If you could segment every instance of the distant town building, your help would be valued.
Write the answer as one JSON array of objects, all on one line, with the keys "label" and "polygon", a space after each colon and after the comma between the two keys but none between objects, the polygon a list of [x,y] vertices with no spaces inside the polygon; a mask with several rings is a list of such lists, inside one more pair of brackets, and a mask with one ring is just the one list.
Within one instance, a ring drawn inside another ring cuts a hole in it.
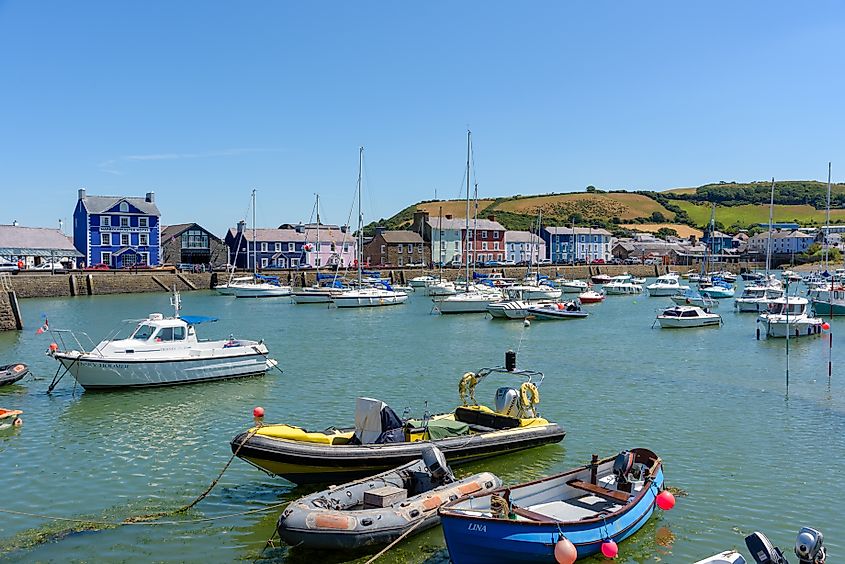
[{"label": "distant town building", "polygon": [[[224,241],[229,250],[229,261],[238,268],[250,270],[256,265],[258,269],[275,268],[285,268],[349,266],[353,264],[356,254],[356,241],[346,226],[341,227],[321,224],[318,231],[316,224],[283,224],[276,229],[264,228],[254,229],[248,229],[243,221],[227,232]],[[319,237],[319,248],[317,243]]]},{"label": "distant town building", "polygon": [[[790,231],[798,229],[801,226],[797,223],[793,222],[776,222],[772,223],[772,230],[790,230]],[[758,226],[768,230],[770,224],[766,223],[757,223]]]},{"label": "distant town building", "polygon": [[514,231],[508,230],[505,234],[506,260],[515,264],[530,263],[536,264],[541,260],[548,260],[547,253],[546,242],[539,236],[535,233],[527,231]]},{"label": "distant town building", "polygon": [[415,212],[411,230],[422,234],[424,241],[430,244],[432,260],[436,263],[466,264],[468,256],[470,261],[480,262],[505,260],[505,228],[495,220],[495,216],[489,216],[485,219],[471,219],[469,223],[469,232],[467,232],[467,223],[465,218],[457,219],[449,214],[432,219],[427,212]]},{"label": "distant town building", "polygon": [[426,245],[419,233],[405,230],[395,230],[391,231],[377,228],[374,236],[364,247],[364,259],[366,264],[373,266],[389,266],[428,265],[431,261],[430,246]]},{"label": "distant town building", "polygon": [[[815,240],[815,236],[796,230],[781,230],[777,231],[773,231],[771,237],[771,250],[772,254],[793,254],[805,252],[812,245]],[[769,237],[768,232],[755,235],[748,240],[747,252],[766,255]]]},{"label": "distant town building", "polygon": [[733,247],[733,237],[717,230],[712,231],[712,235],[709,230],[704,232],[704,235],[701,240],[707,247],[712,254],[721,254],[725,249],[729,249]]},{"label": "distant town building", "polygon": [[578,261],[584,261],[591,262],[597,259],[608,261],[612,258],[611,247],[612,233],[600,228],[578,227],[545,227],[540,233],[546,244],[548,256],[552,263],[563,264]]},{"label": "distant town building", "polygon": [[76,260],[84,255],[76,250],[71,240],[58,229],[20,226],[16,223],[12,225],[0,225],[0,258],[13,263],[23,262],[25,268],[32,268],[43,264],[60,263],[66,266],[75,266]]},{"label": "distant town building", "polygon": [[227,248],[221,239],[196,223],[187,223],[162,227],[161,242],[163,262],[168,264],[203,265],[214,267],[226,265],[228,258]]},{"label": "distant town building", "polygon": [[160,213],[155,203],[154,192],[148,192],[144,197],[104,196],[88,196],[84,188],[78,191],[78,200],[74,213],[73,239],[75,247],[84,257],[87,266],[102,263],[115,268],[130,267],[137,264],[156,265],[161,264],[160,243]]}]

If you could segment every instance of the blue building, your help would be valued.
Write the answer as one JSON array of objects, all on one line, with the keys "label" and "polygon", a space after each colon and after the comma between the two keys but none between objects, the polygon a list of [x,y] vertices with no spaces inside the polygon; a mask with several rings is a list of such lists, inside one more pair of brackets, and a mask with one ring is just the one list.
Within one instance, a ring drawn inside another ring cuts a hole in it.
[{"label": "blue building", "polygon": [[585,262],[590,263],[597,260],[608,261],[612,259],[611,248],[612,233],[600,228],[578,227],[573,228],[565,227],[544,227],[540,235],[545,242],[547,257],[553,264],[562,264],[574,262]]},{"label": "blue building", "polygon": [[240,269],[253,270],[251,269],[295,268],[305,263],[306,239],[304,232],[293,229],[277,229],[259,228],[254,230],[245,228],[245,224],[241,220],[236,229],[229,229],[225,237],[224,242],[229,249],[229,263]]},{"label": "blue building", "polygon": [[721,254],[724,250],[734,248],[733,236],[715,230],[711,233],[708,229],[704,234],[701,240],[707,247],[710,253],[715,254]]},{"label": "blue building", "polygon": [[160,240],[160,213],[156,205],[153,192],[148,192],[144,198],[112,196],[87,196],[85,188],[78,190],[78,200],[74,213],[74,246],[84,257],[85,266],[89,266],[102,263],[114,268],[121,268],[139,265],[157,265],[161,263]]}]

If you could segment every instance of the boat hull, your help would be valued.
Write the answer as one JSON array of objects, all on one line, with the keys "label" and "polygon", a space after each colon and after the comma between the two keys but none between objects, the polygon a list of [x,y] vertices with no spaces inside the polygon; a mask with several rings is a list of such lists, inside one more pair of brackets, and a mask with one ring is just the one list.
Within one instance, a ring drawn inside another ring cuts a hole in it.
[{"label": "boat hull", "polygon": [[239,457],[265,471],[282,477],[296,484],[336,483],[340,481],[364,477],[405,464],[421,457],[424,450],[430,446],[435,446],[443,452],[451,466],[562,441],[566,432],[554,422],[543,425],[501,430],[488,433],[425,441],[360,445],[331,445],[282,439],[257,435],[249,437],[249,432],[241,433],[231,441],[231,448]]},{"label": "boat hull", "polygon": [[291,293],[291,298],[294,303],[299,304],[307,304],[320,303],[325,304],[332,303],[333,296],[342,294],[342,292],[338,290],[325,290],[313,289],[311,290],[299,290]]},{"label": "boat hull", "polygon": [[714,299],[724,299],[734,297],[735,293],[735,290],[731,288],[699,288],[699,293],[700,293]]},{"label": "boat hull", "polygon": [[229,289],[236,298],[265,298],[286,297],[291,295],[291,291],[290,287],[281,286],[275,287],[262,287],[262,285],[253,285],[256,287],[249,287],[249,285],[243,286],[230,286]]},{"label": "boat hull", "polygon": [[735,301],[735,309],[740,312],[745,313],[762,313],[768,310],[769,300],[757,300],[738,298]]},{"label": "boat hull", "polygon": [[380,296],[376,295],[370,296],[363,295],[355,296],[341,295],[332,298],[332,302],[339,308],[377,307],[379,306],[398,305],[404,303],[408,298],[407,294],[395,294],[391,296]]},{"label": "boat hull", "polygon": [[492,297],[489,299],[453,299],[435,300],[435,305],[441,314],[473,313],[484,313],[488,311],[487,308],[488,304],[498,301],[502,298],[496,297]]},{"label": "boat hull", "polygon": [[845,303],[830,302],[821,300],[813,300],[813,308],[816,314],[820,316],[840,316],[845,315]]},{"label": "boat hull", "polygon": [[[544,563],[555,563],[554,548],[561,536],[565,536],[576,548],[578,560],[600,553],[602,543],[609,539],[619,543],[636,533],[654,513],[656,497],[664,482],[662,467],[658,469],[654,477],[632,500],[618,509],[595,518],[586,518],[582,520],[560,520],[545,516],[544,520],[512,519],[499,519],[481,515],[483,511],[479,510],[475,516],[450,510],[453,505],[462,504],[460,500],[446,505],[441,511],[441,522],[451,560],[455,564],[483,564],[494,562],[503,564]],[[589,467],[576,472],[572,472],[531,483],[509,488],[503,492],[522,508],[534,494],[516,492],[535,488],[539,491],[551,482],[561,481],[563,487],[567,478],[574,477],[589,480]]]},{"label": "boat hull", "polygon": [[77,381],[85,390],[95,390],[168,386],[264,375],[271,368],[275,365],[275,361],[268,360],[265,353],[242,354],[226,356],[212,356],[179,360],[145,361],[135,361],[111,358],[103,358],[90,354],[58,353],[53,355]]},{"label": "boat hull", "polygon": [[819,336],[822,332],[822,320],[819,318],[809,318],[798,321],[780,322],[771,321],[764,319],[757,319],[765,328],[765,333],[767,337],[776,338],[785,338],[788,332],[790,338]]},{"label": "boat hull", "polygon": [[9,385],[16,383],[25,377],[29,372],[27,365],[20,363],[16,364],[10,365],[0,367],[0,386]]},{"label": "boat hull", "polygon": [[689,328],[702,327],[719,326],[721,323],[721,318],[717,316],[712,318],[680,318],[674,317],[668,318],[662,317],[658,317],[659,324],[663,328]]}]

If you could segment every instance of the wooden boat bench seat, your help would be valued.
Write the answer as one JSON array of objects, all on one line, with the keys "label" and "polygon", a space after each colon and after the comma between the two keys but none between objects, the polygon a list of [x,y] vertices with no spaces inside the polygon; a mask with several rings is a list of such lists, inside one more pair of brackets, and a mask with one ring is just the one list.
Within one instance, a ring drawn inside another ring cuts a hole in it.
[{"label": "wooden boat bench seat", "polygon": [[575,479],[567,482],[567,485],[571,487],[589,492],[597,496],[613,501],[624,504],[628,502],[630,494],[628,493],[610,489],[594,484]]}]

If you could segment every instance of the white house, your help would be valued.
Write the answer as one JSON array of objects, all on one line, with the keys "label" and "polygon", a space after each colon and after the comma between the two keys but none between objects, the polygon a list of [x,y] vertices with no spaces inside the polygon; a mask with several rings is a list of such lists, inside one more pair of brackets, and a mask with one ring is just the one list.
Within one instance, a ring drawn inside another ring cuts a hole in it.
[{"label": "white house", "polygon": [[[792,254],[804,252],[812,245],[815,240],[815,236],[796,230],[779,230],[773,232],[771,236],[772,254]],[[751,237],[748,241],[748,251],[764,254],[767,252],[768,238],[768,233],[761,233]]]},{"label": "white house", "polygon": [[546,244],[544,240],[536,234],[525,231],[506,231],[505,236],[506,260],[515,264],[528,263],[532,263],[537,264],[540,259],[547,259],[546,250]]}]

